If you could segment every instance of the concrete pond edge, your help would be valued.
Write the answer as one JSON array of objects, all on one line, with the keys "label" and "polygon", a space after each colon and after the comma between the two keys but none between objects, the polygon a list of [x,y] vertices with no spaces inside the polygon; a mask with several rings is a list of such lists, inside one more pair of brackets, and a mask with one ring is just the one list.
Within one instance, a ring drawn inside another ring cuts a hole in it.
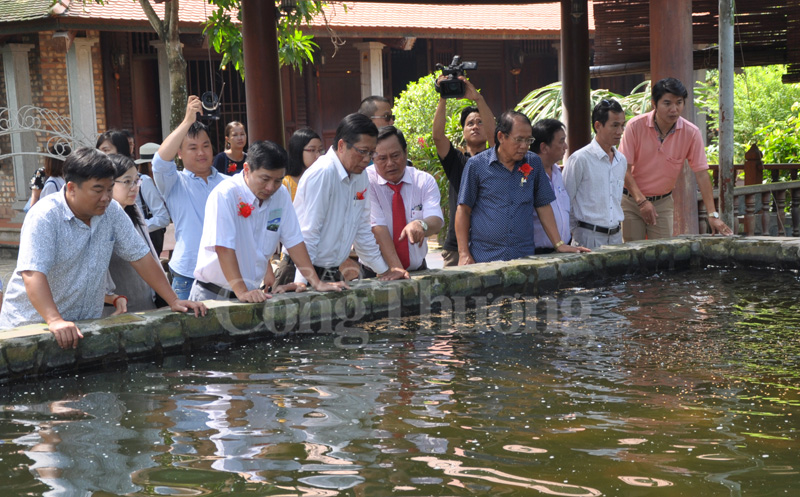
[{"label": "concrete pond edge", "polygon": [[605,247],[588,254],[547,255],[508,261],[426,271],[407,280],[386,283],[372,280],[359,281],[348,291],[337,293],[312,292],[278,295],[263,304],[244,304],[212,301],[207,316],[198,318],[165,310],[124,315],[77,323],[84,335],[76,349],[62,350],[42,323],[0,332],[0,384],[32,380],[39,377],[97,370],[114,363],[155,359],[171,354],[187,354],[209,344],[264,340],[288,334],[333,333],[346,344],[350,324],[375,320],[394,315],[409,316],[436,304],[437,300],[486,295],[512,295],[541,296],[570,287],[596,287],[622,277],[648,276],[658,272],[710,267],[754,267],[779,270],[800,270],[800,238],[772,237],[723,237],[695,235],[662,240],[635,242]]}]

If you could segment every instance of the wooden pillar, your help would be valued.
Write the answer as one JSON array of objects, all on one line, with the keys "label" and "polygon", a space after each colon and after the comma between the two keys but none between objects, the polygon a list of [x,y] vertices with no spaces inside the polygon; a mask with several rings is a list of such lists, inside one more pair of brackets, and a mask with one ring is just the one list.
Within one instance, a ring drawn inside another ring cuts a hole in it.
[{"label": "wooden pillar", "polygon": [[591,142],[590,76],[589,71],[590,65],[588,17],[588,0],[561,0],[561,18],[560,65],[562,69],[562,85],[564,110],[563,119],[566,126],[569,151],[576,151]]},{"label": "wooden pillar", "polygon": [[[652,84],[666,77],[678,78],[688,90],[688,96],[683,114],[684,118],[694,122],[693,89],[694,84],[693,71],[692,4],[692,0],[650,0],[650,32],[651,78]],[[698,233],[697,187],[694,175],[686,162],[682,172],[678,178],[673,194],[675,204],[674,217],[674,235]]]},{"label": "wooden pillar", "polygon": [[250,144],[258,140],[270,140],[284,146],[285,142],[284,116],[281,86],[281,75],[278,55],[277,18],[275,3],[270,1],[256,0],[241,0],[244,66],[246,78],[245,82],[248,134]]}]

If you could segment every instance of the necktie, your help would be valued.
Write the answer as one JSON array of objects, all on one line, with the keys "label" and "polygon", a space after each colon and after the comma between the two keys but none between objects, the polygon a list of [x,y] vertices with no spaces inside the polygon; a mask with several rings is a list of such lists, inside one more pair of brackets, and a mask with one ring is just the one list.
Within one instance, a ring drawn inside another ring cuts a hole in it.
[{"label": "necktie", "polygon": [[404,203],[401,194],[402,183],[394,184],[386,183],[394,192],[392,199],[392,221],[393,231],[392,236],[397,254],[404,268],[408,268],[410,264],[409,253],[409,247],[407,239],[400,241],[399,237],[407,223]]}]

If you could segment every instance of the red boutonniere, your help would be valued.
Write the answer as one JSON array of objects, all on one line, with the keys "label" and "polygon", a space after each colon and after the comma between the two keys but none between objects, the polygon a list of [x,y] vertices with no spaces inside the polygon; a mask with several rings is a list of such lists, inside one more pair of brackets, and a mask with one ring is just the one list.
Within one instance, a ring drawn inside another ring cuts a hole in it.
[{"label": "red boutonniere", "polygon": [[362,190],[364,191],[356,192],[355,200],[364,200],[365,198],[365,194],[367,190],[367,189]]},{"label": "red boutonniere", "polygon": [[532,167],[527,163],[526,163],[519,167],[520,172],[523,174],[522,180],[521,178],[520,186],[523,186],[527,181],[527,179],[529,175],[532,170]]},{"label": "red boutonniere", "polygon": [[227,172],[230,173],[235,173],[237,169],[237,165],[235,163],[231,163],[228,165]]},{"label": "red boutonniere", "polygon": [[249,217],[252,213],[254,208],[252,204],[245,203],[244,201],[240,201],[238,205],[238,209],[239,215],[245,218]]}]

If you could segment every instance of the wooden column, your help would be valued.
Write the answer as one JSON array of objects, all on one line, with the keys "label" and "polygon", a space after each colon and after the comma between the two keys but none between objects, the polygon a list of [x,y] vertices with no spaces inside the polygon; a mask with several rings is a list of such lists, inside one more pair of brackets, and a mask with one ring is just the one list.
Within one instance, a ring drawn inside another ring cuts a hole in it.
[{"label": "wooden column", "polygon": [[285,147],[284,114],[281,87],[281,77],[278,54],[277,25],[277,17],[275,3],[271,1],[255,0],[241,0],[242,14],[243,50],[246,80],[245,78],[248,137],[250,143],[260,140],[271,140]]},{"label": "wooden column", "polygon": [[590,65],[588,17],[588,0],[561,0],[561,24],[560,63],[562,70],[562,85],[564,110],[563,119],[567,129],[567,138],[570,151],[576,151],[591,142],[590,76],[589,71]]},{"label": "wooden column", "polygon": [[[652,84],[666,77],[678,78],[688,90],[688,96],[683,114],[684,118],[694,122],[693,89],[694,84],[693,69],[692,6],[692,0],[650,0],[650,32],[651,78]],[[694,175],[686,162],[684,168],[677,181],[673,193],[675,205],[674,218],[674,235],[698,233],[697,187]]]}]

